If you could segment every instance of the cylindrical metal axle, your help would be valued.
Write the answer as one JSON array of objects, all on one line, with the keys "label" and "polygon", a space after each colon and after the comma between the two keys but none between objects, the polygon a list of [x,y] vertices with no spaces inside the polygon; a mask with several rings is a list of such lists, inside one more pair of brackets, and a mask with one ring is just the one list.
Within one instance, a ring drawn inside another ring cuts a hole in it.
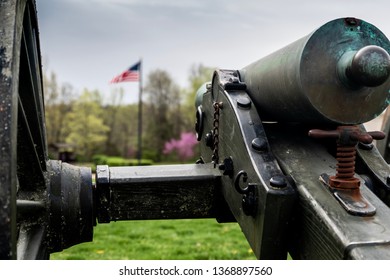
[{"label": "cylindrical metal axle", "polygon": [[251,64],[239,71],[242,81],[246,83],[250,95],[264,121],[281,121],[315,123],[356,124],[368,121],[376,117],[390,104],[390,57],[390,42],[382,32],[374,26],[362,20],[353,18],[332,20],[307,36],[266,57]]}]

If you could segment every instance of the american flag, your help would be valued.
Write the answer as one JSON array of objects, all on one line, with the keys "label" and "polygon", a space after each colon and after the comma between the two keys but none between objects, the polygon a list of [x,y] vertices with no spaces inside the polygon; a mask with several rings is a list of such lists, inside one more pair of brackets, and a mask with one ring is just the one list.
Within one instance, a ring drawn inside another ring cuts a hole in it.
[{"label": "american flag", "polygon": [[139,81],[140,76],[140,72],[141,62],[138,62],[120,74],[113,78],[110,82],[111,83],[130,82],[134,82]]}]

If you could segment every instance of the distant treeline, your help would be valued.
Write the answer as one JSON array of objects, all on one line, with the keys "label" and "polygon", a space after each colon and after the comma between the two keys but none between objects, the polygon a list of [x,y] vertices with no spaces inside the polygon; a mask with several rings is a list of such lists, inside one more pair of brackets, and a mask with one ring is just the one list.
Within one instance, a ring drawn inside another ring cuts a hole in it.
[{"label": "distant treeline", "polygon": [[[58,84],[56,74],[52,72],[44,77],[45,111],[48,147],[53,147],[59,144],[67,144],[72,150],[77,160],[93,162],[94,156],[101,155],[109,156],[113,158],[136,159],[138,151],[138,104],[122,104],[124,92],[121,88],[114,90],[109,94],[112,99],[108,102],[103,99],[103,93],[96,90],[85,89],[80,93],[75,92],[70,84]],[[182,141],[189,141],[188,133],[193,132],[195,115],[194,99],[197,89],[205,82],[211,80],[213,70],[197,64],[191,68],[189,77],[190,87],[181,90],[166,71],[157,69],[148,74],[143,92],[142,159],[154,161],[152,162],[183,160],[178,150],[172,149],[168,152],[165,146],[173,140],[182,137]],[[54,150],[52,151],[51,158],[59,157]],[[194,147],[185,144],[186,149]]]}]

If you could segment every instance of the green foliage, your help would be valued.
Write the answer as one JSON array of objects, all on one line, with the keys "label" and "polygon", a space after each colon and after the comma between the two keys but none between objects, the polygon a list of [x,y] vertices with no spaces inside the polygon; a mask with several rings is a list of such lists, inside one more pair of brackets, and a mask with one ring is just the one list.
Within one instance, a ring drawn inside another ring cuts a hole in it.
[{"label": "green foliage", "polygon": [[148,148],[148,146],[147,145],[143,145],[145,146],[142,152],[142,156],[143,158],[151,160],[157,162],[159,157],[158,158],[158,154],[157,150]]},{"label": "green foliage", "polygon": [[191,125],[195,123],[195,101],[196,93],[203,84],[207,82],[211,82],[213,74],[215,68],[207,67],[201,64],[194,64],[191,68],[190,72],[189,81],[190,86],[186,91],[186,95],[183,112],[184,112],[186,120],[188,120],[186,126]]},{"label": "green foliage", "polygon": [[104,155],[94,155],[92,158],[94,164],[99,165],[120,166],[136,166],[140,165],[144,166],[153,164],[153,161],[148,159],[141,159],[140,163],[137,159],[127,159],[120,157],[112,157]]},{"label": "green foliage", "polygon": [[[90,162],[92,155],[101,153],[111,156],[117,156],[125,158],[135,158],[138,151],[138,104],[122,104],[124,92],[121,88],[114,90],[103,100],[103,93],[87,90],[78,96],[68,84],[62,85],[58,84],[56,74],[44,75],[45,111],[47,133],[47,140],[49,147],[59,143],[68,143],[76,146],[76,153],[77,159]],[[194,95],[200,85],[207,81],[211,80],[212,70],[202,65],[194,65],[191,70],[189,80],[191,86],[187,89],[181,89],[166,71],[160,70],[151,71],[147,77],[144,90],[142,157],[157,162],[168,160],[169,156],[163,155],[164,145],[170,139],[177,139],[182,132],[193,130],[195,113],[194,106]],[[56,155],[56,151],[52,150],[52,155]]]},{"label": "green foliage", "polygon": [[181,99],[180,98],[180,90],[166,71],[160,70],[155,70],[150,73],[145,87],[145,94],[147,98],[145,105],[145,110],[147,113],[145,127],[144,147],[156,151],[155,158],[156,161],[161,161],[165,143],[169,139],[178,137],[183,128],[182,125],[182,119],[183,119],[180,108]]},{"label": "green foliage", "polygon": [[127,158],[135,157],[137,153],[138,129],[138,104],[131,104],[125,105],[121,104],[123,91],[115,92],[111,92],[113,100],[109,105],[105,105],[103,109],[104,111],[104,124],[111,128],[107,135],[107,139],[104,148],[104,153],[111,156],[119,156]]},{"label": "green foliage", "polygon": [[118,157],[109,157],[107,161],[107,165],[112,166],[132,166],[143,165],[141,166],[151,165],[153,164],[153,160],[141,159],[140,163],[137,159],[126,159]]},{"label": "green foliage", "polygon": [[107,160],[108,156],[100,154],[99,154],[92,156],[92,160],[95,165],[105,165],[107,164]]},{"label": "green foliage", "polygon": [[121,259],[138,260],[214,260],[221,259],[225,260],[248,259],[256,259],[237,223],[218,224],[214,219],[200,219],[198,220],[171,220],[149,221],[139,221],[119,222],[107,224],[98,224],[94,232],[94,241],[90,243],[84,243],[51,255],[51,259],[74,259],[97,260],[117,260]]},{"label": "green foliage", "polygon": [[76,155],[87,161],[91,160],[92,155],[101,149],[107,138],[107,133],[110,128],[103,123],[103,117],[102,119],[103,112],[101,104],[101,98],[98,92],[92,92],[85,90],[79,99],[75,103],[70,112],[66,116],[66,121],[65,130],[67,135],[66,142],[70,144],[74,144],[76,147]]},{"label": "green foliage", "polygon": [[43,83],[45,96],[45,120],[47,135],[47,142],[49,146],[60,143],[64,143],[66,136],[64,132],[65,121],[65,117],[70,110],[71,112],[72,104],[74,101],[74,95],[72,87],[69,84],[60,86],[57,82],[57,78],[55,73],[51,72],[49,76],[45,74],[43,78]]},{"label": "green foliage", "polygon": [[112,166],[125,166],[130,165],[131,160],[129,160],[119,157],[110,157],[108,158],[107,159],[107,165]]}]

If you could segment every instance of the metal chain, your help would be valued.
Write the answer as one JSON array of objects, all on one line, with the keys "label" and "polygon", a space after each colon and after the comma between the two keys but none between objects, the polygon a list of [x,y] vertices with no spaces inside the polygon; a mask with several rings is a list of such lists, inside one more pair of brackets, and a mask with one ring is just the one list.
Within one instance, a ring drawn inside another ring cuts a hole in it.
[{"label": "metal chain", "polygon": [[213,130],[213,150],[212,161],[214,164],[214,166],[215,168],[219,161],[219,152],[218,148],[219,142],[219,124],[220,108],[222,108],[222,102],[215,102],[213,103],[214,111]]}]

